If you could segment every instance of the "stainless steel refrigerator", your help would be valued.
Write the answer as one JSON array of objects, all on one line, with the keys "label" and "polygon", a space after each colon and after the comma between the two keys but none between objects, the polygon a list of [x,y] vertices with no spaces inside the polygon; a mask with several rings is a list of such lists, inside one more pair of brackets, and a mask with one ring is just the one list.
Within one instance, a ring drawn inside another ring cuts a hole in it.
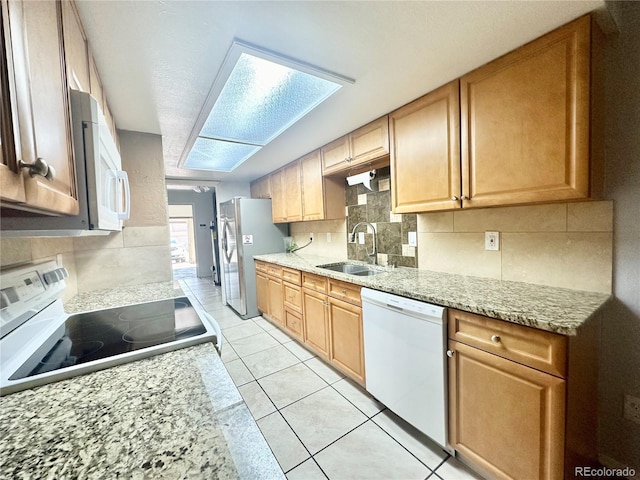
[{"label": "stainless steel refrigerator", "polygon": [[255,267],[253,256],[261,254],[285,252],[284,238],[288,233],[288,224],[277,225],[272,222],[272,210],[271,199],[254,199],[237,197],[220,204],[220,229],[222,253],[223,277],[226,303],[242,318],[251,318],[259,315],[257,305]]}]

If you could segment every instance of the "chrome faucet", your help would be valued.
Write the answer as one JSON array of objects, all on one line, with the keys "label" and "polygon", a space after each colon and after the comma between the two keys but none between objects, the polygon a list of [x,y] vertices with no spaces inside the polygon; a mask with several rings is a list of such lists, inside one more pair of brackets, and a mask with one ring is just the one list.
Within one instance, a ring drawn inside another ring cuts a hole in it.
[{"label": "chrome faucet", "polygon": [[349,242],[355,242],[355,233],[357,228],[361,225],[366,225],[370,226],[373,232],[373,250],[370,254],[367,250],[366,253],[368,256],[373,258],[373,264],[376,265],[377,263],[377,259],[376,236],[376,230],[373,224],[366,222],[359,222],[354,226],[352,231],[349,235]]}]

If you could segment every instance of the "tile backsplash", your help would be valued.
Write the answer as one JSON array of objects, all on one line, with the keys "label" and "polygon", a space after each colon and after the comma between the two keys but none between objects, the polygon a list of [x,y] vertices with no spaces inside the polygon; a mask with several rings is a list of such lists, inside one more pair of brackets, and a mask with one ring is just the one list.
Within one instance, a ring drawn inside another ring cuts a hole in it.
[{"label": "tile backsplash", "polygon": [[[413,267],[418,267],[418,250],[416,246],[409,246],[409,232],[417,232],[417,214],[391,214],[390,169],[386,167],[378,170],[376,176],[371,182],[372,191],[360,184],[346,187],[347,219],[347,233],[351,232],[356,224],[360,222],[368,222],[374,225],[377,235],[377,263],[383,265],[391,265]],[[373,234],[369,226],[363,225],[358,228],[357,232],[365,232],[365,244],[358,244],[358,236],[356,232],[356,242],[347,244],[348,259],[367,261],[371,261],[371,257],[367,253],[373,252]]]}]

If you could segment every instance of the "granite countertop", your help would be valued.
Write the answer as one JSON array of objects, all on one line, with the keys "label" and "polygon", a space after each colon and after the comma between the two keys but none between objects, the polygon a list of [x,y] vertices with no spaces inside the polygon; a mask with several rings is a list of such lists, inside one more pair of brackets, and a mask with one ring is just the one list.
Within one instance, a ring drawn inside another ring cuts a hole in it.
[{"label": "granite countertop", "polygon": [[292,253],[256,255],[255,259],[352,283],[366,287],[439,305],[458,309],[565,335],[576,335],[580,327],[597,313],[612,296],[608,294],[582,291],[531,284],[436,272],[411,268],[375,267],[384,270],[383,274],[361,277],[323,269],[316,266],[336,263],[336,259]]},{"label": "granite countertop", "polygon": [[[211,478],[222,479],[285,478],[257,425],[212,344],[205,343],[0,397],[0,478]],[[68,312],[109,307],[185,295],[177,283],[167,282],[79,295],[64,306]]]}]

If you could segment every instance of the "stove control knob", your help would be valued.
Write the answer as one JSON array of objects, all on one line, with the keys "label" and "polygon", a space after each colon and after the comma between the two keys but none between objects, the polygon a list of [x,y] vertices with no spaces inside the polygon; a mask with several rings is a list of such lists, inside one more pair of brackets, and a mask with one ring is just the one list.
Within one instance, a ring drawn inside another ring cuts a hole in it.
[{"label": "stove control knob", "polygon": [[52,271],[44,273],[43,277],[45,282],[47,285],[51,285],[54,283],[58,282],[58,277],[55,269]]}]

